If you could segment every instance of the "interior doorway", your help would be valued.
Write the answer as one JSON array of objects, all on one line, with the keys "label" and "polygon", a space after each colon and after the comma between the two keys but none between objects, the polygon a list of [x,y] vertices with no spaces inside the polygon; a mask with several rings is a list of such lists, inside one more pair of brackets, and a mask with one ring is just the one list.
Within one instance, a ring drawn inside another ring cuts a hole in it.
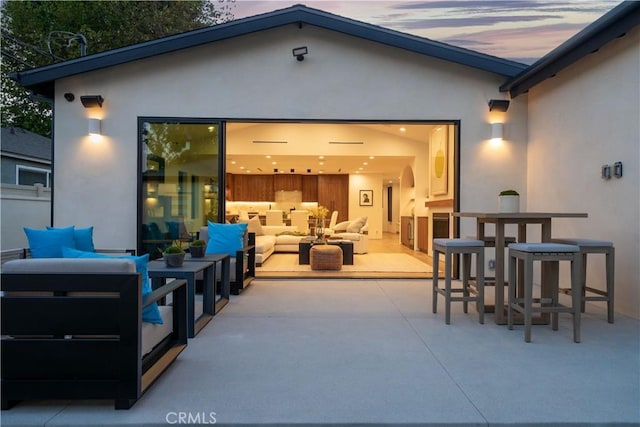
[{"label": "interior doorway", "polygon": [[[413,246],[417,249],[417,217],[430,217],[435,212],[452,212],[456,197],[455,184],[457,180],[454,160],[457,154],[459,121],[367,122],[336,122],[228,121],[225,127],[226,154],[225,163],[227,182],[235,180],[256,182],[263,178],[278,176],[281,183],[286,176],[297,176],[287,188],[292,190],[317,176],[344,175],[348,177],[348,197],[347,212],[341,212],[341,221],[367,215],[370,226],[369,239],[380,239],[385,232],[395,232],[400,242],[401,216],[412,216],[411,231]],[[225,213],[232,215],[242,207],[254,212],[273,208],[276,203],[276,193],[282,189],[282,184],[276,184],[271,192],[260,190],[254,184],[252,192],[232,195],[225,203]],[[362,204],[360,198],[363,191],[373,195],[371,204]],[[411,179],[404,175],[405,170],[410,170]]]}]

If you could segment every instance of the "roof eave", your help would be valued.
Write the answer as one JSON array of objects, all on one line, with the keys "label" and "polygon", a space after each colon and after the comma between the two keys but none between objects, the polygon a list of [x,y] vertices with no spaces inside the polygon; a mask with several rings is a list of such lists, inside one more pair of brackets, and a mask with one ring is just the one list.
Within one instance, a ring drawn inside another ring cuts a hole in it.
[{"label": "roof eave", "polygon": [[582,58],[597,51],[607,43],[613,39],[623,36],[630,30],[640,23],[640,2],[623,2],[600,19],[589,26],[536,62],[523,72],[504,83],[499,89],[504,92],[508,91],[512,99],[526,92],[531,88],[550,77],[555,76],[558,72]]},{"label": "roof eave", "polygon": [[507,77],[514,76],[526,69],[526,65],[461,48],[360,22],[303,6],[292,7],[196,30],[162,38],[38,68],[15,73],[10,77],[25,87],[36,93],[52,98],[54,94],[54,82],[58,79],[175,51],[282,26],[295,24],[300,25],[305,24],[315,26],[448,61],[476,68]]}]

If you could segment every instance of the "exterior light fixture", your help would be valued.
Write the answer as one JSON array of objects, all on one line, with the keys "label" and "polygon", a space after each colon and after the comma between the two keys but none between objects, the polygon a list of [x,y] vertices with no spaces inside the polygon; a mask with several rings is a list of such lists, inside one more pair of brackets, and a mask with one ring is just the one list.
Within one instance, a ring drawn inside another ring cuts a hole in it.
[{"label": "exterior light fixture", "polygon": [[295,171],[295,169],[291,168],[290,171],[290,173],[294,173]]},{"label": "exterior light fixture", "polygon": [[296,61],[302,61],[304,60],[304,56],[308,54],[308,48],[305,46],[301,46],[303,47],[299,47],[292,49],[293,56],[298,60]]},{"label": "exterior light fixture", "polygon": [[509,100],[501,100],[491,99],[488,104],[489,106],[489,110],[492,111],[505,112],[508,110],[510,102]]},{"label": "exterior light fixture", "polygon": [[103,97],[100,95],[85,95],[87,96],[82,96],[80,97],[82,105],[86,108],[92,108],[99,107],[101,108],[104,101]]},{"label": "exterior light fixture", "polygon": [[99,136],[102,135],[101,130],[101,120],[96,118],[89,118],[88,121],[88,134],[93,137]]},{"label": "exterior light fixture", "polygon": [[503,123],[492,123],[491,126],[491,140],[494,141],[502,141],[503,137]]}]

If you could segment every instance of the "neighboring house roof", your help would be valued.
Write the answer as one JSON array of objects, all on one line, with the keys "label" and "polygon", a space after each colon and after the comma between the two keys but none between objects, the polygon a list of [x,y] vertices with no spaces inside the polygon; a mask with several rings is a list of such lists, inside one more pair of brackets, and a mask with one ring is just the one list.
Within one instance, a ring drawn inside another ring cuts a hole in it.
[{"label": "neighboring house roof", "polygon": [[524,93],[537,84],[553,76],[558,72],[576,62],[585,56],[596,51],[612,40],[622,36],[640,23],[640,1],[624,1],[612,10],[533,64],[523,72],[507,81],[500,87],[500,91],[508,91],[512,98]]},{"label": "neighboring house roof", "polygon": [[40,95],[53,97],[55,80],[66,77],[180,50],[265,30],[293,24],[301,26],[307,24],[394,47],[483,70],[507,77],[515,76],[527,67],[527,65],[420,37],[411,35],[350,19],[301,5],[295,5],[288,8],[162,38],[46,66],[12,74],[11,77],[25,87]]},{"label": "neighboring house roof", "polygon": [[51,141],[50,139],[21,128],[8,127],[10,128],[2,128],[0,136],[1,140],[0,150],[3,155],[19,156],[25,158],[36,159],[50,163],[51,159]]}]

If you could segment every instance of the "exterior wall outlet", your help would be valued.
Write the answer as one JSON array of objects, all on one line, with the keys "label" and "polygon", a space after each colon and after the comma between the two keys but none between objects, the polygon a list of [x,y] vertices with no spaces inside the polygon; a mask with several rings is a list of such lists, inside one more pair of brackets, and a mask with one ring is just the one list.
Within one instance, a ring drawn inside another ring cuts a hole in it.
[{"label": "exterior wall outlet", "polygon": [[495,270],[495,260],[492,259],[488,261],[488,266],[489,270]]}]

